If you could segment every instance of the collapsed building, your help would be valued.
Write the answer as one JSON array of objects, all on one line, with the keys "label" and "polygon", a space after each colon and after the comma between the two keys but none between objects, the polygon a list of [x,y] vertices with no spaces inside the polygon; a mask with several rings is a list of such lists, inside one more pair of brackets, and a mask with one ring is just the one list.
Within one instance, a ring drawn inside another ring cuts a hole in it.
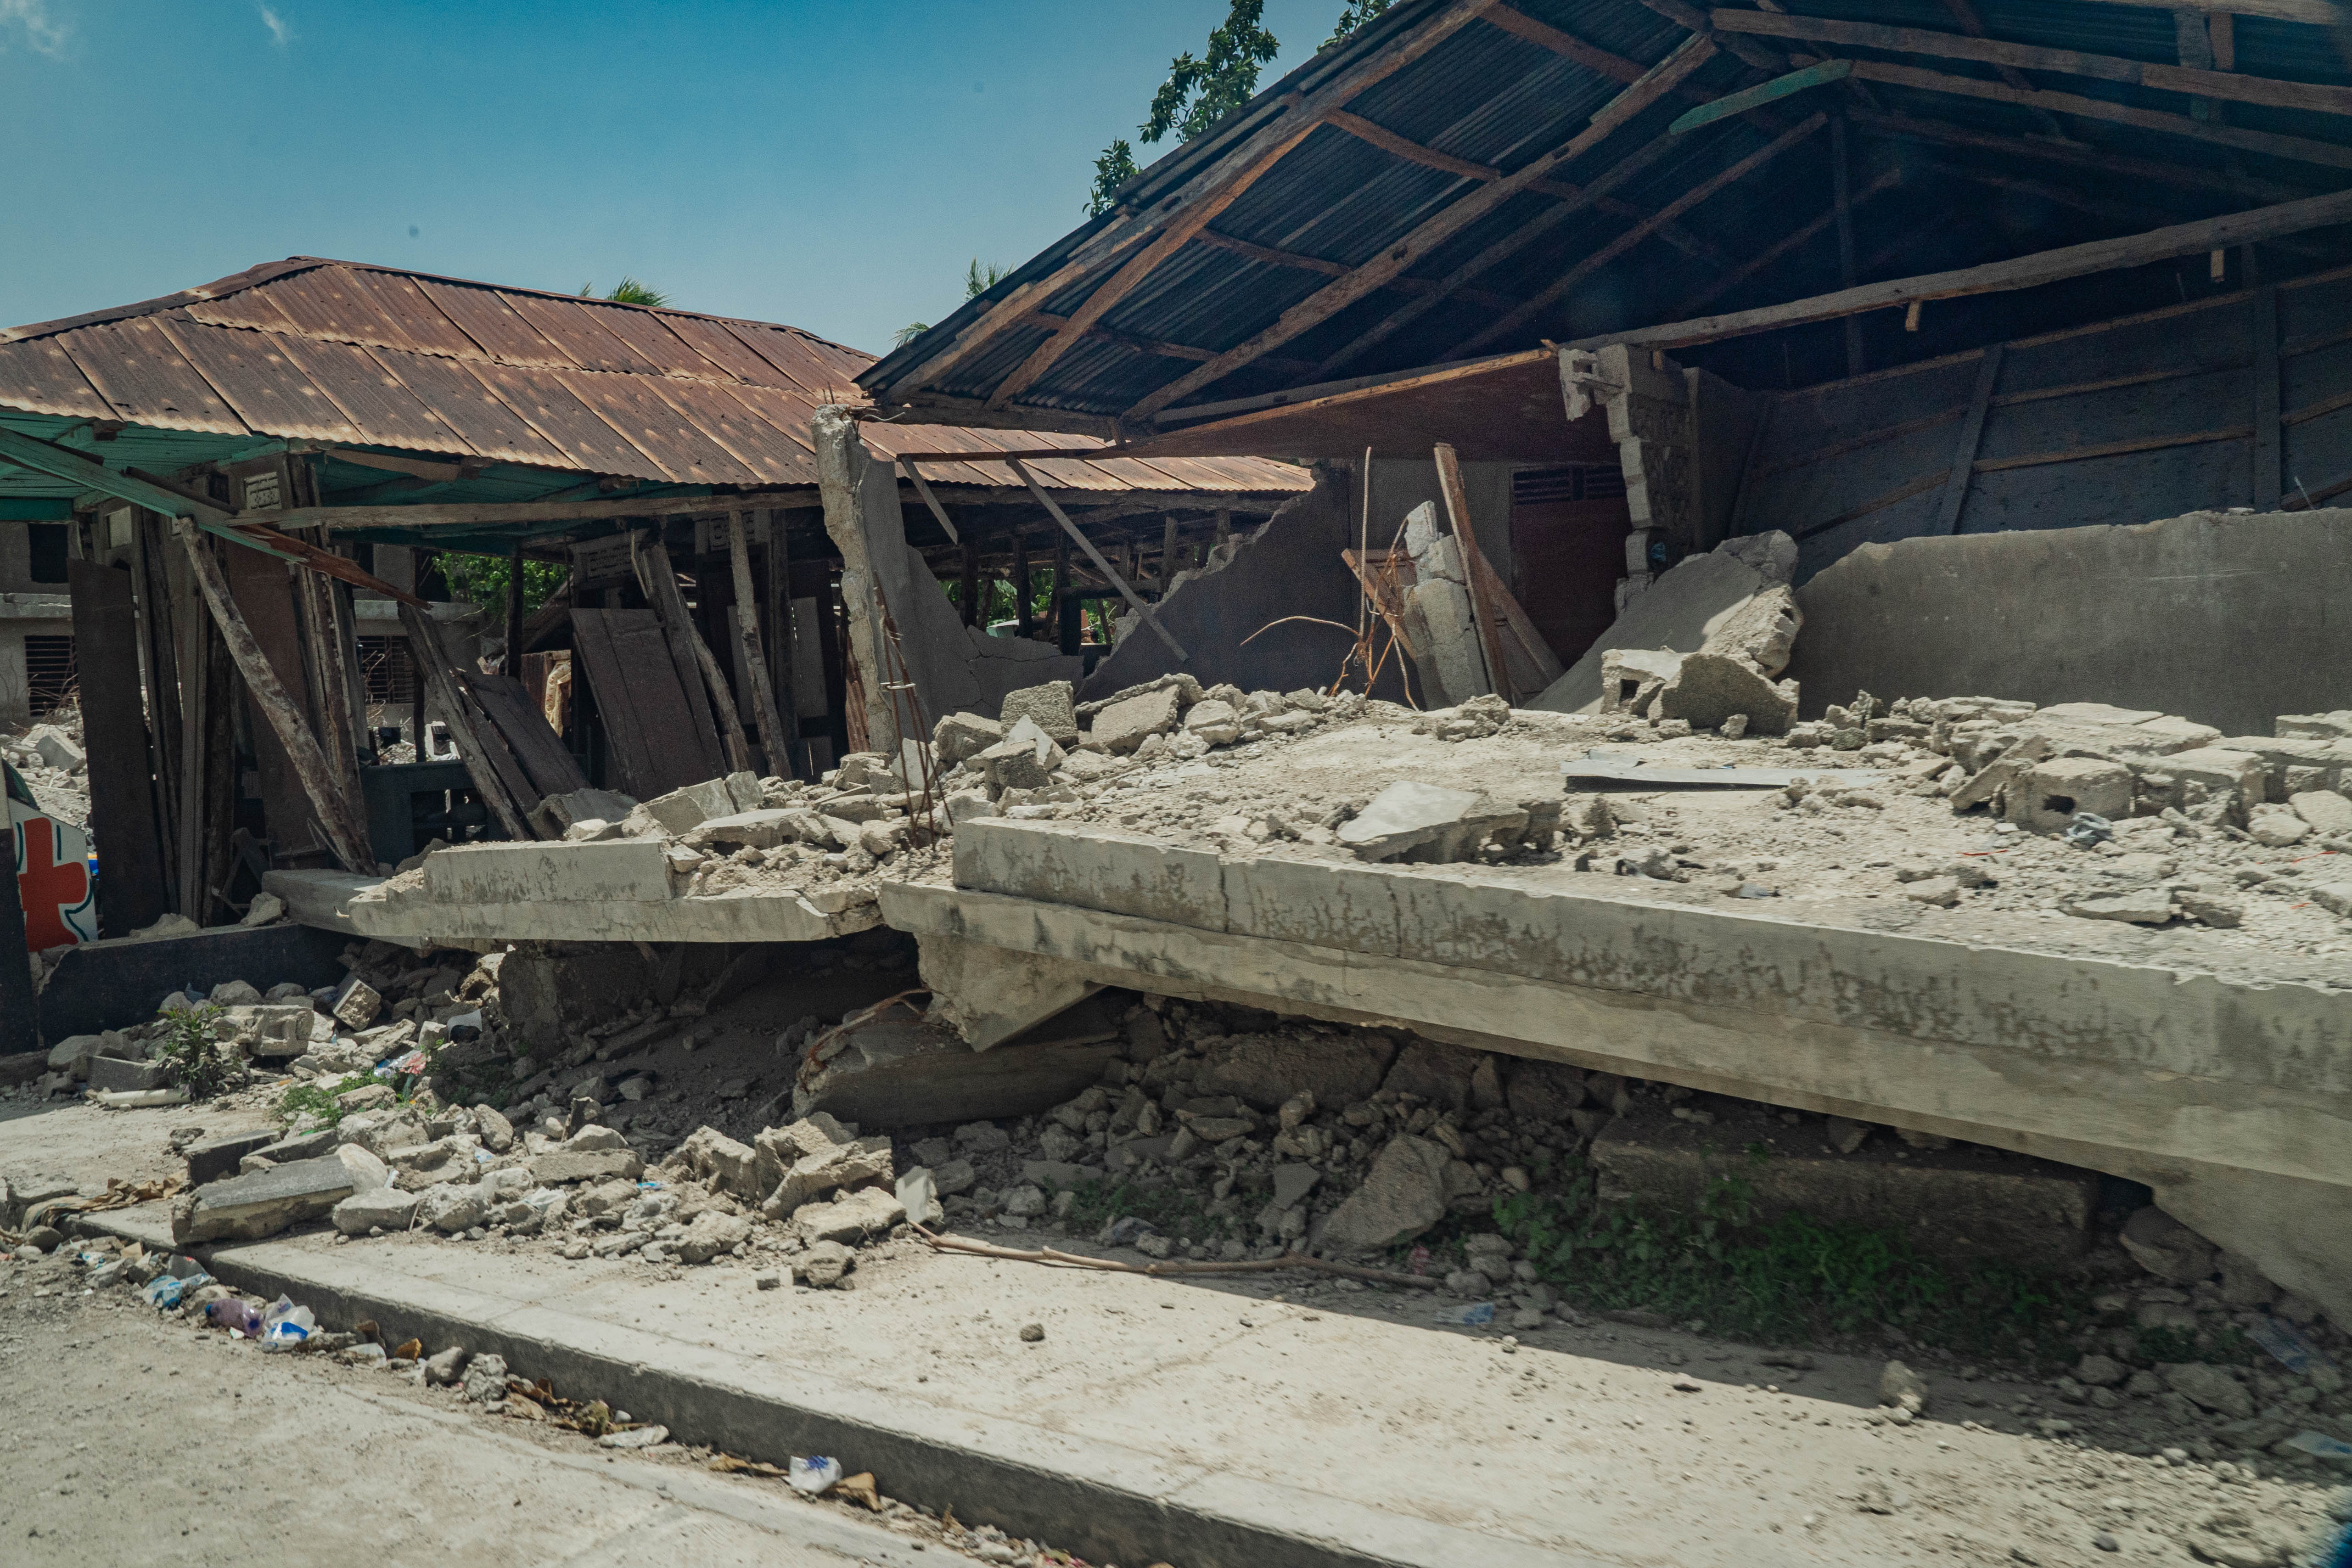
[{"label": "collapsed building", "polygon": [[[580,1135],[581,1084],[679,1042],[768,945],[916,942],[926,1012],[784,1031],[791,1080],[755,1096],[766,1128],[1024,1123],[1045,1167],[1003,1162],[1023,1195],[1108,1173],[1289,1195],[1258,1217],[1269,1247],[1384,1246],[1525,1184],[1544,1150],[1580,1151],[1628,1183],[1706,1164],[1674,1142],[1720,1121],[1844,1156],[1892,1128],[1855,1211],[1966,1200],[1978,1255],[2002,1247],[2001,1205],[2062,1215],[2052,1258],[2086,1250],[2099,1172],[2151,1189],[2131,1256],[2166,1256],[2168,1283],[2352,1318],[2352,1015],[2347,1008],[2352,678],[2330,613],[2352,568],[2347,385],[2345,81],[2306,22],[2079,4],[1936,27],[1651,5],[1409,0],[1138,177],[1113,207],[879,363],[781,330],[312,262],[110,320],[17,331],[0,359],[49,377],[0,453],[52,479],[94,562],[175,573],[165,519],[331,550],[352,594],[415,595],[419,546],[563,562],[566,596],[506,629],[510,670],[570,647],[568,700],[469,671],[420,605],[401,616],[492,835],[457,831],[458,797],[373,864],[273,851],[257,886],[308,928],[414,951],[500,954],[499,1041],[544,1156],[626,1153]],[[239,429],[279,443],[268,505],[226,506],[245,448],[104,464],[103,445],[152,438],[100,373],[61,380],[77,333],[147,334],[193,366],[268,349],[343,409],[312,357],[471,377],[462,399],[422,400],[467,446],[361,421]],[[639,1137],[745,1202],[821,1148],[746,1125],[730,1143]],[[1041,640],[984,636],[977,584],[1002,573],[1025,632],[1033,533],[1076,547]],[[397,1041],[329,1027],[320,1071],[421,1038],[415,1008]],[[416,969],[439,1029],[470,1010],[464,969]],[[415,342],[411,290],[465,343]],[[928,1170],[997,1145],[980,1131],[923,1157]]]}]

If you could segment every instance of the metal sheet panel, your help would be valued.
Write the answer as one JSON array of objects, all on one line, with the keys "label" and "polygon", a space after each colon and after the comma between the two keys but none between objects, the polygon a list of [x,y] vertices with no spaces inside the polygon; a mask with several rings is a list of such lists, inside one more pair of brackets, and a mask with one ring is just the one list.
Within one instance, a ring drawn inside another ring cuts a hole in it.
[{"label": "metal sheet panel", "polygon": [[419,290],[478,347],[464,357],[487,357],[503,363],[524,366],[569,367],[572,361],[511,307],[504,296],[492,289],[425,279],[418,280]]},{"label": "metal sheet panel", "polygon": [[[859,426],[861,439],[872,454],[892,462],[903,452],[929,453],[943,451],[982,453],[1009,449],[988,439],[998,432],[945,426],[908,426],[875,422]],[[996,487],[1019,487],[1020,478],[1001,463],[959,463],[933,461],[920,464],[920,473],[932,484],[953,483]]]},{"label": "metal sheet panel", "polygon": [[614,303],[583,304],[580,308],[604,331],[611,333],[662,374],[708,380],[723,378],[719,369],[670,329],[668,313],[647,308]]},{"label": "metal sheet panel", "polygon": [[288,332],[300,330],[278,306],[265,288],[250,288],[219,299],[192,300],[185,311],[193,319],[211,325]]},{"label": "metal sheet panel", "polygon": [[0,405],[30,412],[77,417],[109,419],[122,417],[99,394],[65,350],[62,338],[46,338],[0,345]]},{"label": "metal sheet panel", "polygon": [[423,353],[466,356],[476,352],[471,343],[413,279],[403,274],[370,268],[337,268],[354,289],[366,292],[405,342],[386,345]]},{"label": "metal sheet panel", "polygon": [[344,268],[316,268],[263,285],[272,302],[298,331],[308,335],[346,342],[410,347],[409,338],[387,317],[372,294],[355,284],[353,272]]},{"label": "metal sheet panel", "polygon": [[604,329],[587,308],[572,300],[501,290],[499,297],[571,359],[573,366],[583,369],[630,374],[656,374],[659,368]]},{"label": "metal sheet panel", "polygon": [[570,465],[591,472],[665,480],[674,476],[601,418],[562,384],[557,374],[489,363],[474,363],[468,367],[509,406],[524,416],[540,433],[561,448]]},{"label": "metal sheet panel", "polygon": [[656,460],[668,476],[682,483],[756,485],[761,477],[677,408],[652,395],[643,377],[559,372],[555,374],[566,387]]},{"label": "metal sheet panel", "polygon": [[362,442],[373,438],[355,426],[335,400],[285,353],[291,335],[213,326],[185,319],[173,322],[168,317],[156,319],[197,368],[253,429],[275,436]]},{"label": "metal sheet panel", "polygon": [[782,380],[772,363],[754,353],[718,321],[677,313],[665,314],[663,323],[700,355],[737,380],[759,385],[778,385]]},{"label": "metal sheet panel", "polygon": [[723,322],[731,333],[775,367],[787,383],[812,395],[820,403],[862,404],[868,400],[856,389],[856,379],[867,362],[791,330],[742,321]]},{"label": "metal sheet panel", "polygon": [[533,428],[531,423],[477,377],[468,365],[438,357],[377,350],[371,356],[388,378],[394,379],[457,432],[475,453],[499,460],[548,467],[570,467],[566,453]]},{"label": "metal sheet panel", "polygon": [[751,468],[763,483],[816,484],[816,468],[809,452],[783,431],[774,428],[732,395],[736,388],[679,378],[646,378],[643,385]]},{"label": "metal sheet panel", "polygon": [[324,386],[362,433],[358,438],[370,443],[466,456],[478,455],[478,449],[381,363],[378,356],[404,358],[413,363],[427,356],[398,354],[396,351],[285,336],[278,338],[288,357],[301,368],[315,384]]},{"label": "metal sheet panel", "polygon": [[143,317],[75,330],[58,340],[96,388],[125,419],[175,430],[238,435],[248,434],[248,428],[161,329],[160,317]]},{"label": "metal sheet panel", "polygon": [[812,422],[816,404],[799,391],[740,384],[728,388],[729,393],[761,420],[782,434],[814,459]]}]

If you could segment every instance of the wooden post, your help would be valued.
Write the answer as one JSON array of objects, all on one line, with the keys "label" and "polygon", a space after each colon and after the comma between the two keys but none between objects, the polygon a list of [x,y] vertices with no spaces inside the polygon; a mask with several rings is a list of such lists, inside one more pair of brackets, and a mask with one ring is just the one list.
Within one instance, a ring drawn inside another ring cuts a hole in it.
[{"label": "wooden post", "polygon": [[1163,516],[1162,546],[1158,576],[1157,591],[1160,597],[1164,598],[1171,589],[1177,567],[1176,561],[1180,537],[1177,521],[1171,513]]},{"label": "wooden post", "polygon": [[346,797],[338,776],[282,685],[236,606],[217,563],[212,559],[193,520],[183,518],[173,522],[209,610],[259,710],[280,742],[329,840],[329,847],[350,871],[371,872],[375,865],[357,802]]},{"label": "wooden post", "polygon": [[523,594],[525,563],[521,545],[519,540],[511,548],[506,609],[506,626],[507,641],[503,672],[519,679],[521,672],[522,641],[524,619]]},{"label": "wooden post", "polygon": [[1219,508],[1214,514],[1214,527],[1213,546],[1223,547],[1233,537],[1232,511],[1231,508]]},{"label": "wooden post", "polygon": [[699,668],[715,710],[730,771],[750,771],[754,764],[745,730],[722,670],[685,603],[657,523],[649,542],[642,531],[631,531],[632,563],[642,587],[674,648],[677,664],[691,662]]},{"label": "wooden post", "polygon": [[306,652],[308,677],[322,743],[341,791],[365,832],[364,796],[358,770],[365,709],[353,710],[345,673],[346,657],[339,642],[332,580],[314,571],[297,569],[294,574],[295,603]]},{"label": "wooden post", "polygon": [[1128,580],[1119,574],[1016,457],[1006,461],[1064,531],[1056,555],[1056,584],[1054,607],[1057,625],[1068,573],[1068,542],[1076,542],[1104,577],[1117,589],[1145,623],[1175,655],[1180,663],[1189,662],[1189,654],[1161,623],[1154,610],[1141,597]]},{"label": "wooden post", "polygon": [[1939,513],[1935,532],[1955,535],[1960,531],[1964,508],[1985,424],[2005,353],[2004,345],[1995,344],[1985,349],[1971,399],[1955,450],[1951,468],[1939,500]]},{"label": "wooden post", "polygon": [[1478,551],[1455,451],[1449,444],[1438,443],[1433,449],[1441,491],[1458,545],[1480,647],[1486,665],[1491,689],[1507,702],[1516,702],[1507,664],[1496,624],[1496,607],[1491,603],[1482,553]]},{"label": "wooden post", "polygon": [[1056,645],[1066,652],[1075,651],[1067,647],[1069,640],[1066,625],[1066,609],[1071,591],[1069,540],[1066,535],[1056,538],[1053,562],[1047,623]]},{"label": "wooden post", "polygon": [[328,584],[334,656],[338,677],[343,684],[347,706],[353,716],[359,737],[359,755],[373,764],[380,756],[373,729],[369,723],[364,680],[360,668],[352,589],[349,584],[338,582]]},{"label": "wooden post", "polygon": [[1016,528],[1012,537],[1012,561],[1010,570],[1010,581],[1015,599],[1016,635],[1025,639],[1033,636],[1034,625],[1031,596],[1026,537]]},{"label": "wooden post", "polygon": [[180,614],[173,624],[181,640],[176,658],[182,682],[180,748],[179,884],[180,913],[202,924],[210,907],[205,889],[205,852],[207,805],[205,763],[211,678],[206,619],[192,612]]},{"label": "wooden post", "polygon": [[[412,708],[412,736],[415,762],[422,763],[432,758],[428,732],[427,683],[422,673],[429,651],[411,638],[409,648],[412,665],[416,676]],[[422,596],[421,587],[427,572],[430,556],[427,551],[418,548],[412,552],[411,579],[407,588]]]},{"label": "wooden post", "polygon": [[[2276,510],[2283,493],[2281,405],[2282,392],[2276,286],[2264,284],[2255,289],[2252,298],[2253,376],[2252,504],[2257,511]],[[2245,271],[2251,281],[2256,269],[2252,247],[2247,247]]]},{"label": "wooden post", "polygon": [[[764,510],[753,513],[755,520],[764,519],[768,534],[767,552],[764,560],[767,610],[762,621],[763,643],[768,648],[770,679],[788,741],[794,751],[790,760],[796,767],[800,760],[801,723],[794,687],[793,666],[797,649],[790,589],[791,563],[788,531],[781,510]],[[789,772],[780,776],[793,778],[798,774]]]},{"label": "wooden post", "polygon": [[962,623],[969,627],[979,624],[980,573],[980,557],[977,539],[966,539],[961,542],[961,552],[960,599]]},{"label": "wooden post", "polygon": [[[1842,289],[1853,289],[1857,280],[1851,176],[1846,121],[1841,114],[1831,118],[1834,196]],[[1865,368],[1860,317],[1849,315],[1843,320],[1848,376],[1863,374]]]},{"label": "wooden post", "polygon": [[493,765],[483,736],[476,730],[465,694],[457,689],[437,627],[428,613],[403,602],[398,611],[419,671],[418,702],[421,710],[428,690],[441,706],[470,777],[504,831],[515,841],[531,841],[535,837],[524,815],[535,803],[514,802]]},{"label": "wooden post", "polygon": [[736,593],[736,625],[751,689],[750,696],[772,776],[793,777],[789,735],[783,726],[762,650],[756,597],[750,563],[747,524],[742,511],[729,512],[730,553]]}]

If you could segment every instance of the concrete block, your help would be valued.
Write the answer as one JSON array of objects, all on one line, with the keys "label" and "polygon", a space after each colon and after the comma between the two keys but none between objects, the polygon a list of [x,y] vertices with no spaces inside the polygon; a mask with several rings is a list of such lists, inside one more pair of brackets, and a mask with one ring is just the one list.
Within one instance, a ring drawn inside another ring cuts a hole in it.
[{"label": "concrete block", "polygon": [[683,787],[643,804],[645,809],[662,828],[672,835],[683,835],[709,818],[732,815],[739,809],[724,779],[711,779]]},{"label": "concrete block", "polygon": [[89,1082],[91,1089],[101,1091],[142,1091],[166,1086],[165,1065],[159,1061],[131,1061],[102,1056],[91,1058],[89,1064]]},{"label": "concrete block", "polygon": [[697,846],[771,848],[811,836],[805,830],[814,817],[813,812],[786,808],[761,808],[708,819],[686,835],[689,843]]},{"label": "concrete block", "polygon": [[2130,769],[2119,763],[2088,757],[2053,757],[2028,768],[2007,791],[2008,819],[2039,833],[2054,833],[2065,828],[2077,812],[2087,812],[2118,821],[2132,814],[2135,779]]},{"label": "concrete block", "polygon": [[625,820],[638,803],[632,797],[619,792],[590,788],[546,797],[531,811],[530,818],[534,827],[550,838],[562,838],[574,824],[593,819],[616,824]]},{"label": "concrete block", "polygon": [[78,1079],[89,1078],[89,1063],[97,1056],[102,1038],[98,1033],[68,1037],[50,1048],[47,1058],[48,1070],[69,1072]]},{"label": "concrete block", "polygon": [[2279,737],[2305,736],[2352,740],[2352,709],[2325,713],[2278,716],[2274,727]]},{"label": "concrete block", "polygon": [[667,900],[671,894],[662,843],[652,840],[619,840],[592,843],[503,843],[453,847],[426,859],[424,889],[434,902],[454,904],[517,904],[589,901],[616,902]]},{"label": "concrete block", "polygon": [[541,1185],[551,1186],[579,1182],[594,1182],[619,1178],[635,1181],[643,1173],[644,1162],[633,1150],[589,1152],[557,1152],[535,1157],[530,1163],[530,1176]]},{"label": "concrete block", "polygon": [[1777,560],[1759,553],[1754,539],[1740,539],[1676,563],[1625,605],[1617,620],[1566,673],[1527,706],[1557,712],[1600,712],[1602,704],[1601,676],[1603,656],[1612,649],[1663,649],[1692,654],[1706,647],[1712,633],[1727,623],[1754,595],[1788,584],[1787,574],[1778,572]]},{"label": "concrete block", "polygon": [[228,1179],[194,1190],[193,1203],[173,1212],[173,1242],[182,1245],[221,1239],[257,1239],[276,1235],[298,1224],[326,1215],[361,1186],[360,1179],[346,1161],[333,1155],[279,1165],[251,1174]]},{"label": "concrete block", "polygon": [[1030,718],[1055,742],[1066,747],[1076,743],[1079,733],[1074,706],[1074,688],[1069,681],[1057,680],[1006,692],[1000,706],[1000,719],[1008,735],[1020,719]]},{"label": "concrete block", "polygon": [[[247,1154],[263,1152],[280,1141],[274,1131],[258,1131],[224,1136],[195,1144],[186,1150],[188,1186],[194,1187],[236,1173],[241,1161]],[[332,1146],[331,1134],[314,1149],[307,1150],[301,1157],[310,1157]]]},{"label": "concrete block", "polygon": [[1214,850],[1163,842],[1139,834],[1055,822],[1014,821],[991,818],[971,821],[954,836],[954,878],[958,886],[1219,931],[1226,929],[1222,863]]},{"label": "concrete block", "polygon": [[1601,668],[1601,713],[1643,714],[1667,681],[1678,673],[1685,655],[1671,649],[1611,648],[1602,652]]},{"label": "concrete block", "polygon": [[1479,793],[1411,781],[1398,781],[1381,789],[1358,816],[1339,828],[1338,839],[1363,861],[1405,859],[1443,862],[1466,859],[1481,839],[1492,832],[1525,826],[1528,814]]},{"label": "concrete block", "polygon": [[2150,782],[2147,773],[2154,772],[2171,781],[2168,790],[2163,793],[2163,803],[2178,806],[2193,805],[2234,791],[2242,806],[2264,801],[2267,792],[2267,768],[2262,756],[2214,747],[2203,747],[2166,755],[2142,772],[2143,790]]},{"label": "concrete block", "polygon": [[1003,723],[971,713],[960,711],[940,720],[935,727],[932,744],[939,765],[943,769],[950,768],[1005,739]]},{"label": "concrete block", "polygon": [[1399,917],[1390,873],[1349,863],[1276,858],[1235,857],[1224,860],[1225,930],[1234,933],[1342,949],[1381,956],[1396,956],[1400,942]]},{"label": "concrete block", "polygon": [[1094,717],[1090,741],[1096,748],[1117,754],[1131,753],[1149,735],[1168,733],[1176,727],[1182,714],[1181,691],[1172,687],[1149,691],[1105,705]]},{"label": "concrete block", "polygon": [[1796,720],[1797,704],[1793,685],[1785,689],[1737,657],[1702,649],[1684,657],[1675,673],[1659,689],[1654,705],[1661,718],[1685,720],[1696,731],[1716,730],[1734,717],[1745,717],[1748,734],[1783,735]]},{"label": "concrete block", "polygon": [[2334,790],[2315,790],[2294,794],[2289,800],[2290,806],[2303,820],[2319,832],[2336,835],[2352,835],[2352,799]]},{"label": "concrete block", "polygon": [[26,738],[26,742],[47,767],[68,773],[79,773],[86,764],[86,757],[81,747],[60,729],[46,724],[34,727]]},{"label": "concrete block", "polygon": [[[1818,1120],[1792,1129],[1763,1108],[1708,1101],[1716,1119],[1709,1126],[1676,1120],[1651,1101],[1613,1121],[1592,1142],[1589,1158],[1601,1172],[1602,1197],[1690,1214],[1717,1175],[1736,1175],[1752,1186],[1761,1224],[1795,1212],[1826,1223],[1858,1226],[1904,1234],[1922,1255],[1952,1264],[1995,1260],[2053,1273],[2078,1262],[2089,1242],[2099,1184],[2098,1173],[2004,1152],[1962,1146],[1941,1150],[1905,1148],[1895,1140],[1874,1140],[1849,1155],[1831,1151]],[[1769,1152],[1760,1162],[1745,1152],[1757,1144]]]}]

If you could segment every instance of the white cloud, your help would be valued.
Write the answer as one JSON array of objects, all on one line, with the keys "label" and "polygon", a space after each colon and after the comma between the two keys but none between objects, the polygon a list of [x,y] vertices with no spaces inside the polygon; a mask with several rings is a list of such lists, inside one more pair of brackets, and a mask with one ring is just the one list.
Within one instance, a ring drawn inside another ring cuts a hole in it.
[{"label": "white cloud", "polygon": [[[273,43],[281,48],[287,46],[294,35],[290,24],[284,20],[268,4],[258,5],[259,16],[271,36]],[[0,0],[0,4],[5,4],[7,0]]]},{"label": "white cloud", "polygon": [[[36,52],[55,58],[61,55],[70,35],[70,25],[49,16],[47,0],[0,0],[0,30],[5,30],[7,24],[21,24],[27,41]],[[5,43],[0,43],[0,49],[5,49]]]}]

